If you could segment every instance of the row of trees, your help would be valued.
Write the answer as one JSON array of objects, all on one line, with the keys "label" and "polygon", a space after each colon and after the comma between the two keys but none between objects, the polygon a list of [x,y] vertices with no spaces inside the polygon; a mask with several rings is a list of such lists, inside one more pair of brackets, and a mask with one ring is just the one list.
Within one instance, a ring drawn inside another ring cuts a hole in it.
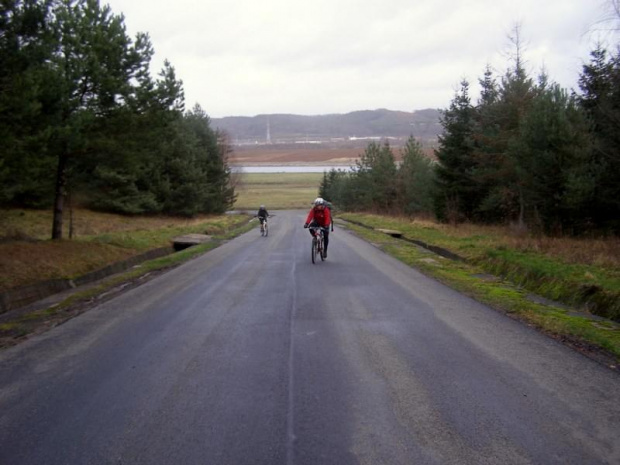
[{"label": "row of trees", "polygon": [[156,79],[151,76],[150,67],[153,50],[148,34],[138,33],[133,41],[127,34],[122,15],[114,15],[108,6],[101,6],[98,0],[8,0],[2,2],[0,13],[0,203],[13,206],[44,207],[54,206],[53,238],[61,238],[63,212],[67,200],[103,210],[130,214],[159,213],[190,215],[225,211],[235,201],[227,159],[230,150],[222,136],[212,129],[207,115],[198,104],[190,111],[185,111],[182,83],[176,76],[173,68],[167,61]]},{"label": "row of trees", "polygon": [[393,149],[388,143],[380,144],[373,142],[369,144],[351,171],[334,170],[324,173],[319,189],[319,195],[335,204],[338,208],[350,211],[362,210],[367,211],[373,210],[389,213],[403,212],[410,215],[429,214],[433,211],[433,198],[435,174],[433,161],[424,153],[419,143],[411,136],[401,151],[402,162],[397,164]]},{"label": "row of trees", "polygon": [[463,80],[449,107],[441,113],[442,132],[433,162],[422,156],[419,146],[411,138],[403,151],[403,163],[397,167],[390,145],[370,144],[352,172],[334,171],[326,173],[320,187],[320,194],[345,209],[360,210],[400,211],[410,214],[425,213],[450,222],[516,223],[522,227],[556,234],[560,233],[577,234],[594,229],[620,232],[620,54],[610,54],[600,46],[593,51],[591,62],[583,67],[579,80],[580,92],[569,92],[552,82],[544,72],[535,80],[526,73],[517,29],[512,66],[498,80],[488,68],[480,80],[481,93],[475,105],[471,102],[469,82]]},{"label": "row of trees", "polygon": [[525,72],[520,53],[516,54],[514,64],[497,83],[489,69],[480,81],[481,93],[476,105],[470,102],[468,81],[463,81],[449,108],[443,112],[442,122],[444,129],[437,152],[435,211],[439,218],[455,221],[512,222],[520,226],[552,233],[579,233],[593,229],[620,231],[620,64],[618,56],[610,56],[599,46],[592,54],[592,61],[584,67],[579,80],[580,93],[569,92],[550,80],[543,72],[536,82]]}]

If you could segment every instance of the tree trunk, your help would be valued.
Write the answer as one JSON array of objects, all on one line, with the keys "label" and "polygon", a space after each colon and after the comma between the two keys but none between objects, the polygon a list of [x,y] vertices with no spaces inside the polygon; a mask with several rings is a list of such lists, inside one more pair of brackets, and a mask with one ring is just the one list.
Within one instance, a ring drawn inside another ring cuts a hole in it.
[{"label": "tree trunk", "polygon": [[64,154],[59,155],[56,184],[54,208],[52,234],[52,239],[57,240],[62,239],[63,215],[65,191],[66,179],[66,155]]},{"label": "tree trunk", "polygon": [[74,212],[71,192],[70,187],[69,189],[66,196],[68,208],[69,208],[69,239],[73,239],[74,237]]},{"label": "tree trunk", "polygon": [[519,188],[519,210],[518,227],[520,231],[524,231],[526,229],[525,224],[525,202],[523,192],[521,188]]}]

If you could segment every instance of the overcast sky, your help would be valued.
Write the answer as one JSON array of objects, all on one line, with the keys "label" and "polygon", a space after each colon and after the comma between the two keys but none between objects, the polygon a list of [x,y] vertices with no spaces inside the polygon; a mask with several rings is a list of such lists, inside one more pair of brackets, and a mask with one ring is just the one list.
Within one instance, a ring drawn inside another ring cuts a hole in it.
[{"label": "overcast sky", "polygon": [[513,50],[508,38],[516,23],[520,23],[528,70],[536,76],[544,65],[551,79],[569,89],[577,87],[578,74],[600,34],[591,34],[605,14],[604,0],[225,0],[100,0],[102,4],[109,4],[115,14],[123,13],[129,34],[148,32],[155,50],[152,68],[154,76],[160,70],[164,59],[168,59],[183,82],[188,109],[198,102],[211,117],[284,113],[313,115],[382,108],[406,111],[448,107],[461,78],[467,78],[472,84],[474,101],[477,97],[476,83],[489,63],[498,74],[503,74],[509,65],[507,54]]}]

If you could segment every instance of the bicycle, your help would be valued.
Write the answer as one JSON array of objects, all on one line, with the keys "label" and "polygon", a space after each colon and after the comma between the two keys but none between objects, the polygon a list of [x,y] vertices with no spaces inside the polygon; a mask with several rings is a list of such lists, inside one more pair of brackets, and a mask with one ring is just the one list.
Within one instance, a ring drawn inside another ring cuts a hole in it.
[{"label": "bicycle", "polygon": [[268,236],[268,227],[267,218],[265,217],[261,222],[259,217],[260,225],[260,230],[261,236],[265,236],[264,237]]},{"label": "bicycle", "polygon": [[321,258],[321,262],[325,260],[324,243],[324,232],[322,227],[317,226],[308,228],[313,232],[312,242],[311,255],[313,265],[316,261],[317,254]]}]

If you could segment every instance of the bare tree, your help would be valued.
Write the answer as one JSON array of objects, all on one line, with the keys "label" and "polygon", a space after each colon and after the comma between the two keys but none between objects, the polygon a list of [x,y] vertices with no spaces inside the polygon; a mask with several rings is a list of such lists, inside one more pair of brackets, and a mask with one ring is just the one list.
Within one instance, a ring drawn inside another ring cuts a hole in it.
[{"label": "bare tree", "polygon": [[606,35],[610,35],[612,36],[620,32],[620,0],[604,0],[600,7],[602,11],[601,17],[590,27],[586,34]]},{"label": "bare tree", "polygon": [[518,72],[521,72],[525,70],[525,62],[524,56],[527,46],[522,37],[522,24],[518,22],[514,24],[512,31],[508,35],[508,39],[512,47],[510,51],[506,53],[509,59],[513,61],[515,65],[514,69]]},{"label": "bare tree", "polygon": [[234,150],[231,141],[231,137],[229,133],[223,130],[218,129],[216,133],[219,148],[220,148],[223,161],[228,168],[229,172],[228,184],[228,188],[232,189],[230,200],[231,202],[230,207],[232,207],[237,197],[237,190],[243,185],[242,174],[236,169],[231,168],[229,163],[234,155]]},{"label": "bare tree", "polygon": [[609,0],[609,5],[613,16],[612,20],[616,21],[617,23],[620,19],[620,0]]}]

